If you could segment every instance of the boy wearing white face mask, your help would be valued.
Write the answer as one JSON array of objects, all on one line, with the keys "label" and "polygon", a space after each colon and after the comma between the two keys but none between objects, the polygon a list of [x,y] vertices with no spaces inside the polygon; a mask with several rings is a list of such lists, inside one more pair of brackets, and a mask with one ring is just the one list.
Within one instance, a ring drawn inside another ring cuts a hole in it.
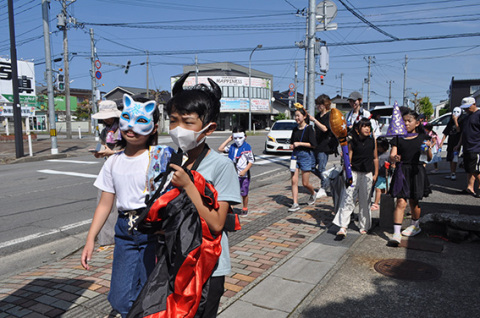
[{"label": "boy wearing white face mask", "polygon": [[[219,146],[218,151],[227,152],[230,160],[232,160],[236,168],[239,180],[241,195],[243,204],[242,215],[248,215],[248,195],[250,180],[250,169],[254,162],[254,156],[250,145],[246,141],[246,134],[244,129],[240,127],[234,127],[232,130],[232,135],[228,138]],[[227,144],[234,140],[234,144],[230,145]]]},{"label": "boy wearing white face mask", "polygon": [[[230,160],[208,148],[205,142],[206,137],[212,134],[216,128],[216,122],[220,109],[221,89],[213,80],[208,79],[211,88],[203,84],[197,85],[191,89],[183,89],[183,84],[189,76],[187,72],[175,84],[172,90],[173,97],[169,101],[166,106],[170,121],[169,133],[174,143],[189,157],[182,167],[174,164],[169,164],[175,171],[171,183],[176,187],[184,190],[194,205],[200,217],[206,222],[211,233],[217,236],[221,234],[221,254],[211,275],[205,305],[201,309],[202,313],[197,312],[196,317],[216,317],[221,296],[223,296],[225,276],[230,273],[231,269],[228,240],[227,234],[224,230],[226,218],[231,205],[241,203],[240,189],[236,172]],[[196,170],[207,181],[213,185],[217,193],[218,208],[212,208],[204,202],[201,195],[187,173],[184,168],[191,170],[198,159],[200,163]]]}]

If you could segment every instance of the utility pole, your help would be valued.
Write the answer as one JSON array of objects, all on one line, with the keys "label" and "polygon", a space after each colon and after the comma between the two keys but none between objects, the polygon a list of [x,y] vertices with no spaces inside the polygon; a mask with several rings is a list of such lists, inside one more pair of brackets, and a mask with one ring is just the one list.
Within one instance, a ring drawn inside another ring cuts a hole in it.
[{"label": "utility pole", "polygon": [[147,75],[146,82],[146,97],[148,100],[149,96],[149,53],[147,49],[146,54],[146,77]]},{"label": "utility pole", "polygon": [[308,97],[306,105],[307,105],[308,112],[311,116],[315,115],[315,59],[315,45],[316,39],[315,35],[316,31],[316,0],[309,0],[308,21],[308,37],[307,35],[308,43]]},{"label": "utility pole", "polygon": [[406,86],[407,78],[407,67],[408,59],[407,55],[405,55],[404,72],[404,77],[403,94],[403,106],[408,106],[407,101],[407,94],[406,90],[407,90]]},{"label": "utility pole", "polygon": [[371,73],[371,66],[372,62],[374,63],[375,56],[372,60],[372,56],[368,56],[368,72],[367,89],[367,108],[370,109],[370,95]]},{"label": "utility pole", "polygon": [[419,93],[418,91],[414,93],[411,94],[414,95],[414,110],[418,113],[417,97]]},{"label": "utility pole", "polygon": [[51,142],[51,154],[58,154],[57,137],[56,125],[55,118],[54,97],[54,93],[52,79],[53,79],[52,68],[52,64],[50,46],[49,16],[49,0],[42,0],[42,11],[43,27],[44,39],[45,55],[46,67],[45,78],[47,85],[48,110],[49,118],[49,126]]},{"label": "utility pole", "polygon": [[297,103],[297,93],[298,77],[298,61],[295,61],[295,74],[294,83],[295,87],[294,90],[295,88],[294,95],[294,103]]},{"label": "utility pole", "polygon": [[198,75],[199,71],[198,64],[198,57],[199,56],[195,55],[195,84],[198,85]]},{"label": "utility pole", "polygon": [[[95,64],[96,54],[95,50],[94,35],[94,30],[90,29],[91,52],[91,86],[92,92],[91,103],[91,107],[92,111],[91,114],[93,114],[97,113],[96,89]],[[91,126],[95,128],[94,129],[95,140],[99,140],[98,122],[95,118],[91,117]]]},{"label": "utility pole", "polygon": [[395,82],[391,80],[386,82],[389,84],[389,103],[387,104],[391,105],[391,92],[392,82]]},{"label": "utility pole", "polygon": [[[62,0],[62,14],[65,20],[65,24],[64,27],[60,27],[63,32],[63,51],[64,68],[65,90],[65,96],[66,118],[66,139],[72,139],[71,122],[71,116],[70,93],[69,67],[68,41],[67,33],[69,18],[68,20],[67,5],[67,0]],[[71,0],[70,4],[74,2],[75,0]]]},{"label": "utility pole", "polygon": [[17,60],[16,43],[15,34],[14,13],[13,0],[8,0],[8,16],[9,20],[10,42],[10,46],[12,78],[13,103],[14,127],[15,138],[16,158],[24,157],[23,138],[22,124],[21,113],[21,109],[19,97],[18,80],[18,69]]},{"label": "utility pole", "polygon": [[366,79],[368,78],[364,78],[362,84],[362,97],[365,96],[364,89],[365,91],[364,87],[368,80]]},{"label": "utility pole", "polygon": [[344,73],[341,73],[340,76],[336,76],[336,78],[340,77],[341,81],[341,84],[340,97],[343,98],[343,79]]}]

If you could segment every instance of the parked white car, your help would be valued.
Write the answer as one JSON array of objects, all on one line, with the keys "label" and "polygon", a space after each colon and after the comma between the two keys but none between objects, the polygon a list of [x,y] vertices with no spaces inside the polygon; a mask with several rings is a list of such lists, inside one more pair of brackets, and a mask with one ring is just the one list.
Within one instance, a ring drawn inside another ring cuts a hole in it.
[{"label": "parked white car", "polygon": [[[432,128],[433,130],[437,135],[440,140],[443,138],[443,132],[451,118],[451,112],[449,112],[434,119],[429,122],[433,126]],[[442,148],[442,151],[446,151],[447,147],[447,142],[445,142]]]},{"label": "parked white car", "polygon": [[293,129],[297,126],[296,120],[279,120],[274,123],[269,132],[266,138],[265,147],[265,153],[291,153],[292,151],[290,148],[290,141]]},{"label": "parked white car", "polygon": [[432,124],[433,128],[433,130],[441,139],[443,136],[443,132],[451,117],[452,112],[450,112],[430,121],[429,123]]}]

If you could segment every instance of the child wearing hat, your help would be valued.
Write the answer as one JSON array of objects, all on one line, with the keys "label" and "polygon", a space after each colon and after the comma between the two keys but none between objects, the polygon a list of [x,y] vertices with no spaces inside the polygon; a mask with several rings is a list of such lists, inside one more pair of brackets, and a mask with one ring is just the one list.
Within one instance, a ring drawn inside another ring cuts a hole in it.
[{"label": "child wearing hat", "polygon": [[[101,144],[105,146],[102,150],[94,152],[94,156],[97,158],[107,158],[117,152],[114,149],[117,141],[122,139],[119,128],[119,119],[121,112],[117,107],[117,105],[114,101],[104,100],[99,102],[99,110],[96,114],[92,115],[92,118],[102,120],[104,127],[100,134],[100,138]],[[105,224],[97,236],[100,247],[100,250],[107,248],[107,246],[114,244],[114,228],[117,221],[117,217],[118,213],[116,205],[114,200],[114,203],[108,218]],[[101,190],[98,190],[97,203],[100,200]]]},{"label": "child wearing hat", "polygon": [[99,102],[99,110],[96,114],[92,115],[92,118],[102,120],[104,127],[101,132],[100,135],[101,144],[105,146],[102,150],[94,152],[94,155],[96,158],[107,157],[115,153],[115,145],[117,141],[121,140],[121,136],[119,128],[119,118],[121,113],[114,101],[105,100]]}]

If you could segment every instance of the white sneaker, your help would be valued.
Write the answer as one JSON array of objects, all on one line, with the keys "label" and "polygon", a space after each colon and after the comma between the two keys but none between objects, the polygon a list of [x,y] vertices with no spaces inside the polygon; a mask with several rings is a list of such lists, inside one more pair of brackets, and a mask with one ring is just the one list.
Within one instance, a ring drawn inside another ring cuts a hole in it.
[{"label": "white sneaker", "polygon": [[398,246],[401,242],[401,234],[397,233],[394,233],[392,237],[390,238],[389,243],[392,245]]},{"label": "white sneaker", "polygon": [[411,237],[409,236],[414,236],[420,233],[421,231],[420,227],[416,227],[415,225],[411,225],[408,227],[400,233],[404,236]]},{"label": "white sneaker", "polygon": [[452,173],[450,179],[452,180],[456,180],[456,174],[454,173]]},{"label": "white sneaker", "polygon": [[317,194],[315,191],[309,198],[308,203],[307,201],[308,205],[312,205],[315,204],[317,196]]},{"label": "white sneaker", "polygon": [[290,212],[294,212],[300,210],[300,208],[299,204],[295,203],[287,210]]},{"label": "white sneaker", "polygon": [[317,191],[316,196],[317,199],[324,197],[328,196],[327,195],[326,191],[322,188],[321,188]]}]

